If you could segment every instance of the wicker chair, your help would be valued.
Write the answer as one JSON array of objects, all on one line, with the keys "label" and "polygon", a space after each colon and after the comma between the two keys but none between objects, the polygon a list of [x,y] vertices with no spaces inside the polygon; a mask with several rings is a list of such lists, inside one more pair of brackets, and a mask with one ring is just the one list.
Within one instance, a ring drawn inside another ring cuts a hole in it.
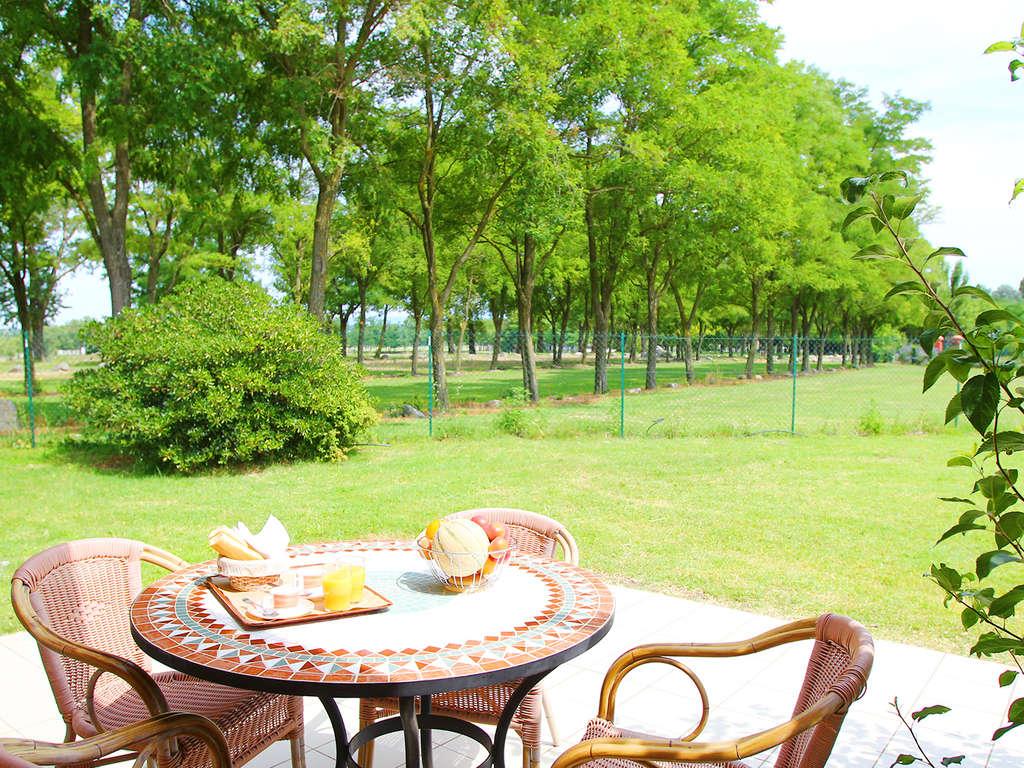
[{"label": "wicker chair", "polygon": [[[66,741],[90,737],[172,711],[190,712],[210,718],[224,734],[234,768],[241,766],[278,740],[289,739],[293,768],[305,768],[302,699],[247,691],[210,683],[178,672],[151,673],[151,660],[136,647],[129,632],[129,607],[141,587],[141,562],[148,562],[172,571],[187,564],[178,557],[138,541],[118,539],[89,539],[60,544],[28,559],[12,577],[12,600],[17,617],[37,642],[47,676],[66,727]],[[210,765],[204,750],[184,749],[174,768],[197,768]],[[158,761],[164,767],[166,755]]]},{"label": "wicker chair", "polygon": [[[563,524],[543,515],[523,510],[507,508],[476,508],[450,514],[448,518],[468,518],[479,515],[506,525],[509,540],[518,550],[553,558],[561,547],[563,560],[578,565],[579,553],[575,540]],[[496,725],[504,707],[519,684],[519,679],[507,683],[436,695],[431,698],[431,711],[490,725]],[[520,705],[510,727],[518,733],[523,743],[523,768],[536,768],[539,764],[542,713],[546,714],[553,741],[557,746],[558,735],[543,686],[539,685],[530,691]],[[380,718],[398,713],[397,699],[363,699],[360,703],[360,728],[365,728]],[[360,749],[359,762],[363,768],[371,768],[373,755],[372,742]]]},{"label": "wicker chair", "polygon": [[[875,654],[872,639],[862,624],[840,615],[826,614],[816,618],[788,624],[745,641],[716,644],[643,645],[626,652],[615,661],[607,673],[600,694],[598,716],[588,724],[583,740],[557,758],[551,768],[573,768],[587,764],[589,768],[649,768],[677,763],[720,768],[748,768],[742,759],[781,745],[774,768],[824,768],[850,705],[863,693]],[[694,741],[708,721],[709,704],[705,689],[695,674],[674,657],[728,657],[749,654],[795,641],[814,639],[804,680],[791,719],[779,725],[735,740],[699,743]],[[699,724],[690,734],[673,740],[620,729],[613,724],[616,691],[623,677],[635,668],[651,662],[668,663],[688,675],[696,686],[703,706]]]},{"label": "wicker chair", "polygon": [[113,753],[123,750],[134,750],[129,757],[136,757],[136,766],[140,766],[156,754],[166,744],[165,752],[172,756],[169,760],[175,764],[182,753],[178,745],[181,741],[194,743],[189,748],[193,750],[203,746],[208,750],[213,768],[230,768],[230,758],[227,745],[222,734],[213,722],[202,716],[187,713],[169,712],[134,724],[71,743],[59,744],[23,739],[0,739],[0,768],[34,768],[38,766],[64,766],[73,765],[79,768],[98,766],[114,760],[124,760],[124,756],[108,757]]}]

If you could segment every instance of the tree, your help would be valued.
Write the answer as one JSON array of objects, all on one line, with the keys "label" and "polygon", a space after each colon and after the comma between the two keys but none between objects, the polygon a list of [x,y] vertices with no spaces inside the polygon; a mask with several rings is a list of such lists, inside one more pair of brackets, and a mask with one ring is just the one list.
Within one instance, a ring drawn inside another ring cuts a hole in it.
[{"label": "tree", "polygon": [[246,99],[255,128],[282,158],[301,158],[313,174],[316,190],[308,288],[308,311],[322,322],[327,288],[332,218],[352,144],[351,130],[354,117],[372,103],[375,95],[366,85],[376,78],[382,61],[388,54],[390,33],[395,21],[389,17],[396,4],[393,0],[323,2],[311,0],[270,0],[254,4],[256,16],[248,22],[256,27],[255,35],[247,28],[239,31],[239,43],[249,54],[258,74],[250,82]]}]

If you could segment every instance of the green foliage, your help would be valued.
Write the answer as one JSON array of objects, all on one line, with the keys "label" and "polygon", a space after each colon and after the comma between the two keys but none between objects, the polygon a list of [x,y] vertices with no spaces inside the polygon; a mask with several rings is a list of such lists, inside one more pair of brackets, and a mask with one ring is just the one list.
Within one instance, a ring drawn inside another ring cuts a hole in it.
[{"label": "green foliage", "polygon": [[[950,297],[942,298],[923,270],[934,257],[964,254],[957,248],[940,248],[921,258],[913,257],[902,227],[913,205],[892,194],[895,184],[907,182],[906,174],[899,172],[845,180],[841,188],[846,201],[864,203],[847,216],[844,227],[865,218],[877,233],[885,233],[893,245],[872,245],[860,252],[862,258],[879,258],[900,263],[912,272],[915,279],[897,284],[890,293],[908,293],[922,302],[926,315],[920,343],[927,354],[939,338],[947,339],[946,349],[935,355],[925,370],[923,386],[925,392],[947,375],[961,385],[945,409],[947,423],[963,413],[982,440],[973,450],[957,454],[947,464],[952,468],[965,468],[973,474],[966,494],[944,499],[959,506],[957,522],[940,537],[939,543],[954,536],[976,536],[978,552],[972,568],[962,571],[943,563],[931,567],[929,577],[946,595],[946,604],[959,606],[963,628],[982,630],[970,652],[981,657],[1005,654],[1021,670],[1020,658],[1024,653],[1024,627],[1015,611],[1024,598],[1024,582],[1006,587],[1009,572],[1024,564],[1024,487],[1019,480],[1019,453],[1024,441],[1024,319],[1001,307],[982,289],[968,285],[955,286]],[[1024,723],[1024,697],[1013,702],[1007,714],[1008,724],[994,732],[993,740]],[[981,299],[989,305],[968,322],[953,304],[962,295]]]},{"label": "green foliage", "polygon": [[520,437],[541,437],[541,430],[538,418],[525,407],[505,408],[498,417],[496,423],[498,430],[504,433]]},{"label": "green foliage", "polygon": [[335,341],[320,333],[315,323],[294,306],[276,305],[257,285],[198,280],[187,284],[159,304],[129,310],[104,324],[93,324],[88,331],[89,342],[98,348],[103,362],[99,368],[77,372],[67,386],[68,404],[84,423],[86,436],[114,445],[133,458],[152,465],[170,465],[182,471],[246,461],[300,458],[335,459],[354,444],[356,437],[374,423],[375,416],[357,368],[343,358]]},{"label": "green foliage", "polygon": [[884,422],[876,403],[872,400],[864,414],[860,417],[858,425],[860,434],[871,435],[878,435],[882,433],[884,426]]}]

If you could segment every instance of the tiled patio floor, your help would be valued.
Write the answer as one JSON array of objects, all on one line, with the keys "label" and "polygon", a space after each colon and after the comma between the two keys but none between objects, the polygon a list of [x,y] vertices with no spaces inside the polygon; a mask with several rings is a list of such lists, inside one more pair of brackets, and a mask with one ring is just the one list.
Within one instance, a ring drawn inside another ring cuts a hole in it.
[{"label": "tiled patio floor", "polygon": [[[998,689],[997,678],[1002,668],[992,663],[876,640],[876,660],[866,696],[852,707],[829,763],[832,768],[888,768],[901,751],[909,751],[911,741],[888,704],[897,696],[905,713],[939,702],[954,708],[952,713],[926,720],[918,732],[935,759],[954,754],[966,754],[965,766],[999,768],[1024,765],[1024,732],[1012,732],[993,745],[990,733],[1001,724],[1009,701],[1024,694],[1024,680],[1009,689]],[[554,746],[545,727],[542,765],[547,767],[562,750],[579,739],[588,719],[595,714],[598,689],[608,664],[623,651],[639,643],[729,640],[746,638],[781,623],[776,619],[623,587],[613,587],[617,602],[615,625],[602,643],[548,676],[549,695],[561,734],[561,746]],[[712,739],[736,737],[784,721],[790,712],[807,659],[808,643],[737,659],[692,661],[711,697],[711,720],[702,738]],[[0,698],[0,734],[61,741],[63,730],[33,641],[24,633],[0,636],[0,675],[6,695]],[[671,736],[689,731],[695,721],[693,689],[680,673],[659,664],[636,670],[620,688],[616,719],[622,725]],[[316,699],[306,699],[308,768],[333,767],[333,738],[328,720]],[[474,744],[461,737],[439,738],[435,743],[435,768],[472,768],[481,758]],[[394,768],[405,763],[398,735],[378,741],[374,768]],[[249,764],[254,768],[287,767],[288,744],[280,743]],[[521,757],[519,739],[510,733],[507,765],[517,768]],[[345,701],[342,710],[350,730],[357,722],[354,703]],[[748,760],[749,764],[771,766],[774,754]]]}]

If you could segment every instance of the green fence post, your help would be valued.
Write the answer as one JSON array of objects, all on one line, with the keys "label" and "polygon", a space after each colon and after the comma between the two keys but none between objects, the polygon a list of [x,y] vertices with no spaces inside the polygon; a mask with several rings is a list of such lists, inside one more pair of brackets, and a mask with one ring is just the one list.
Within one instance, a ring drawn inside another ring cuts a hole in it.
[{"label": "green fence post", "polygon": [[624,437],[624,406],[625,384],[625,333],[620,331],[620,438]]},{"label": "green fence post", "polygon": [[33,385],[32,365],[28,332],[23,330],[23,343],[24,369],[26,377],[26,390],[28,395],[28,399],[32,447],[36,448],[34,416]]},{"label": "green fence post", "polygon": [[797,335],[793,336],[793,353],[791,357],[792,365],[791,364],[792,386],[792,397],[791,420],[791,434],[795,434],[795,413],[796,393],[797,367],[796,363],[797,359]]},{"label": "green fence post", "polygon": [[432,354],[432,331],[428,330],[428,422],[429,436],[431,439],[433,434],[432,423],[432,403],[433,381]]}]

